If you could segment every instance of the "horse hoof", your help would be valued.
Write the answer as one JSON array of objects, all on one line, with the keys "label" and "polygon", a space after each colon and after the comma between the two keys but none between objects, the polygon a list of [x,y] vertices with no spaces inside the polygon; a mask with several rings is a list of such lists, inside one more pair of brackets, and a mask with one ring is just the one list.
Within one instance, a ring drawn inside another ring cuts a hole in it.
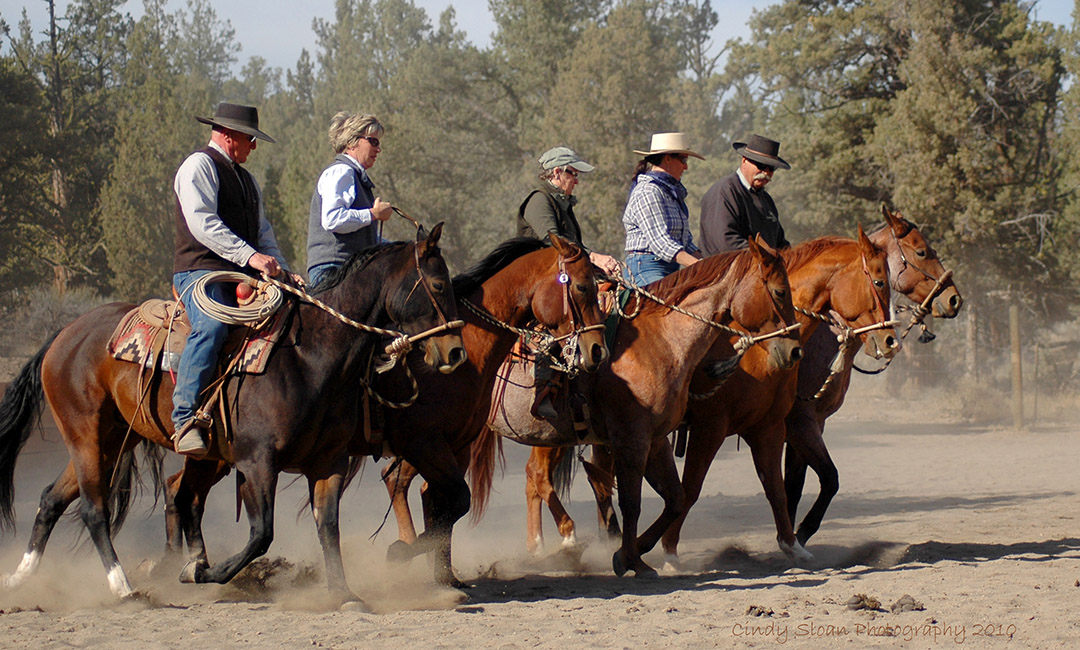
[{"label": "horse hoof", "polygon": [[410,561],[414,556],[413,550],[409,544],[401,540],[397,540],[388,547],[386,554],[386,559],[388,562],[401,564]]},{"label": "horse hoof", "polygon": [[614,552],[612,559],[612,565],[614,573],[619,577],[625,575],[628,569],[622,557],[622,550]]},{"label": "horse hoof", "polygon": [[651,567],[642,563],[641,567],[635,570],[635,578],[658,578],[659,575],[657,571]]},{"label": "horse hoof", "polygon": [[203,582],[203,576],[209,564],[204,560],[197,559],[188,562],[181,570],[179,577],[179,581],[184,584],[195,584]]},{"label": "horse hoof", "polygon": [[677,573],[682,570],[681,563],[677,554],[665,554],[665,562],[663,568],[664,572]]},{"label": "horse hoof", "polygon": [[814,560],[814,556],[808,551],[796,540],[793,545],[789,545],[783,542],[779,543],[780,548],[796,567],[804,567]]},{"label": "horse hoof", "polygon": [[451,574],[448,576],[438,576],[436,580],[441,585],[455,589],[462,590],[472,589],[472,585],[459,580],[455,575]]},{"label": "horse hoof", "polygon": [[339,611],[344,611],[366,613],[372,613],[372,610],[362,601],[353,595],[352,599],[344,601],[339,607]]}]

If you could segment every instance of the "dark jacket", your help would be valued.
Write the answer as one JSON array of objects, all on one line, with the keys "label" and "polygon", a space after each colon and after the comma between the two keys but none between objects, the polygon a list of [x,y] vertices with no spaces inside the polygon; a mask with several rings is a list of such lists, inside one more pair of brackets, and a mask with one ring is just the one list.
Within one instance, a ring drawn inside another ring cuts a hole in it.
[{"label": "dark jacket", "polygon": [[522,237],[545,238],[551,231],[582,246],[581,230],[573,211],[576,199],[557,192],[548,183],[545,187],[531,192],[519,207],[517,223],[518,227],[517,236]]},{"label": "dark jacket", "polygon": [[786,238],[778,217],[776,206],[769,194],[763,190],[753,192],[743,186],[737,171],[717,181],[702,198],[700,247],[707,256],[748,247],[747,240],[760,233],[765,241],[774,248],[782,248],[790,245]]}]

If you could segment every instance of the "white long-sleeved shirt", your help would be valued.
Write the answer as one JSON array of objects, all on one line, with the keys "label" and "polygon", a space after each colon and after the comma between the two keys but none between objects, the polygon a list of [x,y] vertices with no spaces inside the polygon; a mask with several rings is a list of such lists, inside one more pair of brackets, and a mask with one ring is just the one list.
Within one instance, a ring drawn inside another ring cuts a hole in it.
[{"label": "white long-sleeved shirt", "polygon": [[[342,234],[353,232],[370,225],[374,222],[370,207],[355,209],[349,208],[356,198],[357,190],[352,169],[358,170],[366,178],[366,170],[356,159],[344,153],[350,165],[338,164],[332,165],[323,171],[317,182],[317,190],[321,198],[321,222],[324,229],[331,232]],[[381,232],[376,232],[376,240],[381,239]],[[379,228],[380,224],[376,222],[376,228]]]},{"label": "white long-sleeved shirt", "polygon": [[[242,240],[226,226],[218,214],[217,196],[220,184],[216,166],[209,156],[201,152],[194,152],[182,163],[174,179],[174,191],[178,199],[186,223],[194,238],[217,255],[242,267],[246,266],[251,256],[258,252],[274,257],[283,268],[288,268],[277,242],[273,230],[264,213],[260,187],[252,176],[258,202],[259,228],[257,247],[253,247]],[[223,148],[211,141],[208,145],[232,160]]]}]

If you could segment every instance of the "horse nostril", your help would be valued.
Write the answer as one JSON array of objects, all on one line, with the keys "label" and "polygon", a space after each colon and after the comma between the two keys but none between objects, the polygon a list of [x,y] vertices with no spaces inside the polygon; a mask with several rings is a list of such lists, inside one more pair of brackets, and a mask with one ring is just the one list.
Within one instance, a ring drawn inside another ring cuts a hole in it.
[{"label": "horse nostril", "polygon": [[464,363],[467,359],[467,353],[463,347],[456,347],[451,350],[448,356],[452,366],[456,367]]},{"label": "horse nostril", "polygon": [[898,341],[894,337],[890,336],[886,338],[886,343],[887,349],[896,349],[898,346]]},{"label": "horse nostril", "polygon": [[791,359],[794,363],[794,361],[800,361],[803,355],[802,347],[795,347],[791,353]]},{"label": "horse nostril", "polygon": [[597,343],[592,346],[592,360],[594,364],[599,364],[604,360],[605,356],[605,348]]}]

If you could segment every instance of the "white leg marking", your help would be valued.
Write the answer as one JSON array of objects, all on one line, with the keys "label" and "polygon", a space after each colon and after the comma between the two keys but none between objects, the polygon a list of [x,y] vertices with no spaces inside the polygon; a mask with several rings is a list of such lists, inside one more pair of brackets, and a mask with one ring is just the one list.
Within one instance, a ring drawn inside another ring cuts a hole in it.
[{"label": "white leg marking", "polygon": [[110,589],[118,598],[124,598],[131,595],[134,591],[128,581],[121,566],[117,564],[107,571],[107,577]]},{"label": "white leg marking", "polygon": [[562,543],[563,548],[572,548],[577,546],[577,542],[576,535],[575,531],[571,531],[569,535],[563,538]]},{"label": "white leg marking", "polygon": [[667,572],[679,572],[681,569],[680,561],[677,554],[665,553],[665,557],[664,570]]},{"label": "white leg marking", "polygon": [[27,551],[24,555],[16,571],[11,576],[4,576],[2,584],[5,589],[12,589],[20,585],[31,575],[35,572],[40,563],[41,555],[38,551],[31,552]]}]

